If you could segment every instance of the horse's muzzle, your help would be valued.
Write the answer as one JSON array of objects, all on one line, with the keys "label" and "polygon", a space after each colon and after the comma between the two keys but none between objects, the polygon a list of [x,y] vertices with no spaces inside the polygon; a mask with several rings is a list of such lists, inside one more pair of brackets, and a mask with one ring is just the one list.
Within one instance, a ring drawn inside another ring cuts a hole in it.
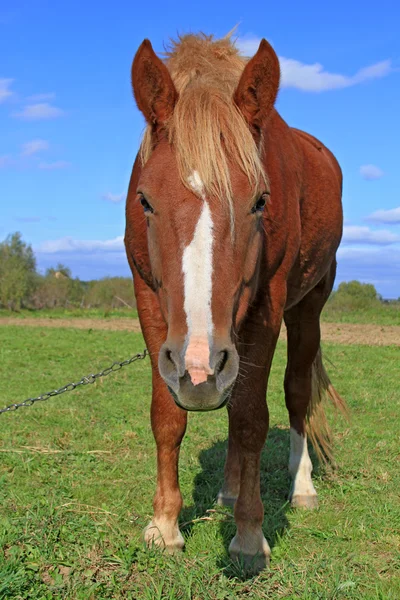
[{"label": "horse's muzzle", "polygon": [[223,349],[213,348],[210,353],[210,373],[202,383],[194,384],[190,375],[185,368],[183,351],[173,350],[165,343],[159,354],[159,370],[171,393],[177,405],[182,408],[189,411],[206,411],[215,410],[224,406],[228,402],[230,394],[238,373],[239,363],[238,354],[233,344],[225,345]]}]

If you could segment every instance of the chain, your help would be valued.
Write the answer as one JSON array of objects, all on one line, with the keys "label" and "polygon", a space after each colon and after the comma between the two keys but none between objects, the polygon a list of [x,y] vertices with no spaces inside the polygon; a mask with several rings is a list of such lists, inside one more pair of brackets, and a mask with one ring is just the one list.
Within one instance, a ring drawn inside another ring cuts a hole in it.
[{"label": "chain", "polygon": [[148,355],[148,351],[145,349],[143,353],[139,353],[126,360],[119,362],[115,362],[109,367],[95,374],[90,374],[81,378],[78,382],[71,382],[58,389],[42,394],[39,396],[34,398],[30,398],[20,403],[15,403],[1,409],[0,410],[0,414],[8,412],[14,411],[21,407],[28,407],[39,401],[45,401],[53,397],[75,389],[80,386],[83,386],[88,384],[92,384],[99,378],[104,377],[113,372],[117,371],[130,364],[138,360],[143,360]]}]

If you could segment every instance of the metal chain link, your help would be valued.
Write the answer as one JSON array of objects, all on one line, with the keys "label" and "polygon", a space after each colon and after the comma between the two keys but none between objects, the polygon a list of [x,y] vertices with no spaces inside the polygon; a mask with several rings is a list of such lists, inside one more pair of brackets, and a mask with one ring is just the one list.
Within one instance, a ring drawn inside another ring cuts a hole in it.
[{"label": "metal chain link", "polygon": [[15,403],[0,409],[0,414],[8,412],[14,411],[21,407],[28,407],[39,401],[45,401],[52,397],[71,391],[82,385],[92,384],[99,378],[106,376],[113,372],[117,371],[130,364],[138,360],[142,360],[149,354],[146,348],[143,353],[139,353],[126,360],[119,362],[115,362],[109,367],[98,373],[85,376],[77,382],[71,382],[58,389],[42,394],[39,396],[34,398],[30,398],[20,403]]}]

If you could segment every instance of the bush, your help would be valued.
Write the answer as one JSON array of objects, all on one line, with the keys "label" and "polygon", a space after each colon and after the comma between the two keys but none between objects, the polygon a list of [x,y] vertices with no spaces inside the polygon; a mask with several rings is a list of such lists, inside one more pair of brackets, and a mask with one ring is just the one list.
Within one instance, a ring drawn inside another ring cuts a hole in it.
[{"label": "bush", "polygon": [[126,306],[133,308],[136,306],[133,289],[132,279],[128,278],[116,277],[113,278],[109,277],[99,280],[89,282],[89,286],[84,303],[85,307],[93,307],[114,308]]},{"label": "bush", "polygon": [[44,276],[36,273],[36,261],[31,246],[22,241],[20,232],[8,236],[4,242],[0,243],[0,306],[10,310],[56,308],[101,308],[106,310],[125,307],[135,308],[136,306],[131,278],[113,277],[87,282],[81,281],[77,278],[73,279],[69,268],[61,264],[47,270]]},{"label": "bush", "polygon": [[329,300],[329,307],[332,309],[343,312],[348,312],[356,310],[365,310],[380,305],[381,299],[374,286],[375,285],[363,283],[354,280],[349,282],[342,282],[338,287],[337,291],[333,292]]},{"label": "bush", "polygon": [[381,300],[381,298],[372,284],[362,283],[356,280],[348,282],[342,282],[338,287],[336,294],[350,296],[354,298],[376,301],[374,300]]},{"label": "bush", "polygon": [[0,243],[0,304],[11,310],[20,310],[21,306],[26,306],[37,282],[36,267],[36,261],[31,246],[22,241],[21,234],[18,232],[8,236],[4,242]]},{"label": "bush", "polygon": [[67,307],[71,305],[74,307],[80,307],[84,299],[86,287],[88,287],[78,279],[73,279],[58,269],[48,269],[44,277],[39,277],[34,294],[31,299],[31,306],[36,309],[47,308]]}]

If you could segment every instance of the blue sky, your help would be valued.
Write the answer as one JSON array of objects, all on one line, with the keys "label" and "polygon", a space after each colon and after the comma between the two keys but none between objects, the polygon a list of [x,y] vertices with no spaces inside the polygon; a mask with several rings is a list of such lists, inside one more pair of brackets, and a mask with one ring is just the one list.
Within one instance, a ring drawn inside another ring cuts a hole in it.
[{"label": "blue sky", "polygon": [[61,261],[71,267],[73,274],[85,279],[129,273],[122,243],[124,228],[124,203],[130,172],[145,122],[133,103],[130,85],[130,66],[134,54],[144,37],[150,38],[156,51],[178,33],[203,31],[221,37],[238,22],[238,44],[246,55],[254,52],[261,37],[269,39],[281,59],[282,81],[277,107],[286,122],[316,135],[336,154],[344,173],[345,232],[339,255],[338,281],[356,279],[374,283],[381,294],[389,298],[400,297],[400,117],[400,39],[398,32],[400,5],[395,1],[322,3],[312,0],[306,3],[216,1],[160,3],[119,1],[53,2],[42,0],[2,0],[0,7],[0,240],[17,229],[35,250],[40,270]]}]

